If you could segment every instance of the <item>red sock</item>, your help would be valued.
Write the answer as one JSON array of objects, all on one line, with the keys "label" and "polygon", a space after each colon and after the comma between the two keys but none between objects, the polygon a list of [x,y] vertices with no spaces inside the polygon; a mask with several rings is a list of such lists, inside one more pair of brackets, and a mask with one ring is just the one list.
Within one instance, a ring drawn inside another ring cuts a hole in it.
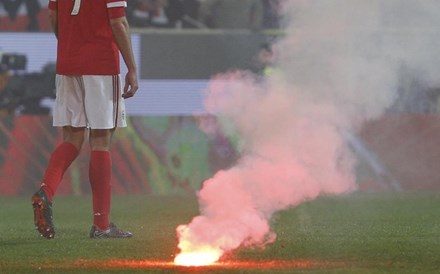
[{"label": "red sock", "polygon": [[67,169],[77,156],[79,152],[77,148],[71,143],[67,142],[63,142],[53,151],[50,157],[48,165],[43,178],[43,183],[41,188],[45,191],[47,195],[49,200],[52,201],[54,195],[61,181],[64,174]]},{"label": "red sock", "polygon": [[90,160],[89,175],[92,191],[93,201],[94,225],[101,230],[107,230],[109,227],[109,216],[111,204],[111,173],[112,165],[111,156],[109,151],[92,151]]}]

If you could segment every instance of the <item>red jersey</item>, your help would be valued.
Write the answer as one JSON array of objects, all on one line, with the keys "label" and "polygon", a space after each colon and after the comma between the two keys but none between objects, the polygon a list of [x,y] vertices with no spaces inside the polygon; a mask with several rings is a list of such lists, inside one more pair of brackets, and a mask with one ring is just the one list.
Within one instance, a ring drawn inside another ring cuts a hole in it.
[{"label": "red jersey", "polygon": [[49,0],[49,8],[57,11],[58,37],[57,62],[57,73],[64,75],[115,75],[120,73],[119,50],[114,39],[109,19],[125,16],[126,0]]}]

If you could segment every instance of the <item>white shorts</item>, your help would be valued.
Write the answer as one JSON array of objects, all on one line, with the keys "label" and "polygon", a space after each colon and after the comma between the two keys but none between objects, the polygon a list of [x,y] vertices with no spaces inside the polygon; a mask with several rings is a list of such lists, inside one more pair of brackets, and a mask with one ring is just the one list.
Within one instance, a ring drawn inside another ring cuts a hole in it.
[{"label": "white shorts", "polygon": [[53,113],[53,126],[62,126],[85,127],[93,129],[109,129],[117,127],[126,127],[126,120],[124,99],[122,97],[122,92],[120,75],[94,75],[72,76],[60,75],[56,74],[56,98]]}]

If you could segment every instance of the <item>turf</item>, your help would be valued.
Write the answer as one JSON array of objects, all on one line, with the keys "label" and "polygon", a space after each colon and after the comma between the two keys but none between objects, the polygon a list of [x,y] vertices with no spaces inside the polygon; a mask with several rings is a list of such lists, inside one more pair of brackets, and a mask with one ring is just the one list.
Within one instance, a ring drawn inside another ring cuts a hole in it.
[{"label": "turf", "polygon": [[265,248],[243,248],[225,256],[223,262],[214,266],[198,268],[178,267],[170,264],[177,251],[176,226],[190,221],[198,212],[196,197],[178,196],[167,197],[137,196],[114,197],[112,215],[116,224],[133,232],[136,236],[131,239],[95,240],[87,238],[92,219],[90,197],[57,197],[54,204],[54,218],[57,231],[55,240],[47,240],[38,236],[33,227],[33,217],[29,197],[1,198],[0,217],[0,273],[286,273],[440,273],[440,193],[357,193],[346,196],[334,197],[324,197],[276,214],[272,221],[273,230],[277,233],[277,240]]}]

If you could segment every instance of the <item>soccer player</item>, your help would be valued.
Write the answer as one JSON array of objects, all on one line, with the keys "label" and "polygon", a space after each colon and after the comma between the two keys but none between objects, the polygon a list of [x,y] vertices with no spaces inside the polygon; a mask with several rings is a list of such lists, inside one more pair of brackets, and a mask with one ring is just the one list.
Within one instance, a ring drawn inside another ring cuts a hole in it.
[{"label": "soccer player", "polygon": [[[111,200],[111,171],[112,167],[110,151],[111,139],[116,127],[126,127],[124,99],[132,97],[138,89],[137,74],[130,37],[130,31],[125,14],[126,0],[49,0],[50,18],[58,44],[57,55],[56,100],[53,112],[53,126],[62,127],[64,140],[52,153],[39,190],[32,197],[35,225],[40,234],[48,239],[55,238],[52,209],[52,201],[58,186],[66,170],[78,155],[87,133],[91,149],[89,175],[93,199],[93,224],[90,234],[90,238],[130,238],[132,234],[117,228],[109,219]],[[121,88],[119,53],[121,54],[128,71],[125,77],[125,86]]]}]

